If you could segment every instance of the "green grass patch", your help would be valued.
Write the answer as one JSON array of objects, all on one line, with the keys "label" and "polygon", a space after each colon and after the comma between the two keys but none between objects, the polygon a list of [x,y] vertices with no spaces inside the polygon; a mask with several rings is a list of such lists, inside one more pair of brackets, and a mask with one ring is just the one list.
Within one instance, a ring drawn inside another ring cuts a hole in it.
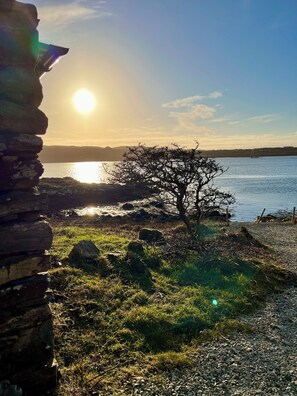
[{"label": "green grass patch", "polygon": [[[240,315],[247,313],[260,306],[267,294],[281,289],[284,284],[284,272],[278,268],[267,264],[237,257],[218,256],[213,252],[200,256],[198,252],[191,251],[185,259],[171,261],[162,256],[161,248],[148,246],[138,257],[126,255],[130,237],[94,228],[81,228],[67,227],[55,229],[53,253],[62,258],[67,257],[73,245],[83,239],[90,239],[96,244],[102,254],[101,260],[108,252],[123,251],[123,257],[110,264],[111,269],[107,276],[101,276],[99,271],[91,271],[84,265],[74,268],[67,266],[51,270],[52,287],[57,297],[52,306],[54,311],[56,340],[56,354],[63,372],[61,395],[72,395],[74,387],[77,395],[87,395],[98,392],[103,395],[116,395],[119,388],[130,381],[133,376],[158,372],[176,367],[189,366],[191,362],[187,351],[200,340],[208,339],[234,331],[248,331],[250,327],[238,319]],[[138,274],[139,263],[146,268],[144,272]],[[126,395],[131,394],[128,389]]]},{"label": "green grass patch", "polygon": [[103,230],[99,228],[75,227],[60,227],[54,229],[54,239],[51,254],[57,256],[62,259],[68,256],[73,246],[81,240],[90,240],[99,247],[101,252],[106,253],[108,252],[125,250],[126,247],[130,240],[130,239],[122,235],[113,233],[109,231]]}]

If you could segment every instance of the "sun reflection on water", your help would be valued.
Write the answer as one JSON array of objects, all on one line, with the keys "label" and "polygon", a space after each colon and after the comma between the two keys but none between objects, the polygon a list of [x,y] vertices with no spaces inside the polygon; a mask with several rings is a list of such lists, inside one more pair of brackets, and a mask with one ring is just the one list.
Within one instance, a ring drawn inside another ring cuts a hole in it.
[{"label": "sun reflection on water", "polygon": [[72,164],[72,168],[71,173],[73,178],[81,182],[86,183],[102,183],[106,182],[107,178],[107,176],[105,168],[103,163],[99,162],[77,162]]},{"label": "sun reflection on water", "polygon": [[97,215],[97,208],[95,207],[89,207],[85,208],[85,215],[92,217],[93,216]]}]

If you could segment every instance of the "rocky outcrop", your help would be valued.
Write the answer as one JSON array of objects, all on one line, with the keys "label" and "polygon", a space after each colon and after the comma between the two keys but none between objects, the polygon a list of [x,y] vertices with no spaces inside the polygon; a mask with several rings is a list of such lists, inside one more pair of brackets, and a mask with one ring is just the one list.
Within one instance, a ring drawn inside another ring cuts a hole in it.
[{"label": "rocky outcrop", "polygon": [[49,281],[47,273],[50,261],[47,250],[52,246],[52,232],[50,226],[42,218],[42,212],[46,211],[48,201],[45,194],[40,194],[36,188],[44,169],[37,158],[42,148],[42,139],[37,136],[46,132],[48,121],[44,113],[38,109],[43,97],[42,87],[35,73],[38,47],[38,33],[36,29],[38,22],[36,7],[12,0],[0,0],[0,393],[4,387],[9,394],[28,396],[40,396],[55,388],[58,376],[57,366],[54,360],[52,315],[48,303],[48,293]]}]

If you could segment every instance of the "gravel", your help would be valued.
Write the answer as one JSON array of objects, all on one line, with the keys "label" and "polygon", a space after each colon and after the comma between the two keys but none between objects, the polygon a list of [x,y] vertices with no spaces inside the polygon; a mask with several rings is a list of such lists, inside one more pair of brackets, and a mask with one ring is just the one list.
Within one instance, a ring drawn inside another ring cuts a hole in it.
[{"label": "gravel", "polygon": [[[164,381],[152,382],[143,378],[134,381],[132,395],[153,396],[191,396],[206,395],[215,396],[221,395],[228,396],[238,395],[251,396],[258,395],[281,396],[297,396],[297,318],[296,314],[297,302],[297,287],[290,287],[280,294],[275,295],[269,298],[266,307],[252,316],[241,318],[253,327],[253,333],[236,333],[223,338],[219,341],[204,343],[195,354],[193,369],[172,370]],[[269,223],[256,225],[250,224],[244,224],[256,239],[274,248],[279,257],[280,263],[287,269],[297,272],[297,225]]]}]

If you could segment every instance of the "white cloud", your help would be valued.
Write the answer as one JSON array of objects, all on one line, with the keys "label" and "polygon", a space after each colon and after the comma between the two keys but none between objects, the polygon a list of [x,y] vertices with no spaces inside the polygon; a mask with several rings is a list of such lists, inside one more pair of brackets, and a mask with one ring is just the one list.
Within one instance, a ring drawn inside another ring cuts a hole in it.
[{"label": "white cloud", "polygon": [[105,3],[99,2],[95,5],[88,5],[87,2],[78,1],[74,1],[66,4],[61,3],[56,5],[44,6],[39,6],[39,16],[43,25],[44,26],[49,25],[56,28],[63,28],[63,27],[76,22],[80,22],[83,20],[93,19],[102,17],[111,16],[111,13],[105,11],[101,8]]},{"label": "white cloud", "polygon": [[267,123],[273,122],[281,118],[282,117],[278,114],[267,114],[263,115],[260,115],[247,118],[246,121],[253,121],[262,123],[266,124]]},{"label": "white cloud", "polygon": [[204,104],[199,104],[192,107],[190,113],[191,113],[196,117],[194,118],[208,119],[213,117],[216,110],[214,107],[211,107]]},{"label": "white cloud", "polygon": [[209,94],[208,98],[212,99],[216,99],[223,96],[223,95],[222,93],[218,91],[216,91],[212,92],[211,94]]},{"label": "white cloud", "polygon": [[201,96],[195,95],[197,96],[186,97],[181,99],[177,99],[171,102],[170,102],[163,104],[162,103],[162,107],[167,108],[179,108],[188,107],[192,105],[196,102],[205,99],[205,96]]},{"label": "white cloud", "polygon": [[174,101],[166,103],[162,105],[163,108],[176,109],[176,111],[169,112],[169,117],[174,118],[177,123],[174,128],[175,131],[190,133],[208,134],[213,133],[213,129],[209,127],[200,124],[201,120],[209,120],[213,118],[218,108],[209,106],[203,103],[196,103],[208,99],[215,99],[221,97],[222,93],[215,91],[206,96],[197,95],[174,100]]},{"label": "white cloud", "polygon": [[229,125],[239,125],[246,126],[250,124],[251,123],[266,124],[274,122],[282,118],[281,114],[272,113],[271,114],[267,114],[249,117],[240,119],[230,115],[226,115],[222,117],[218,118],[215,118],[210,121],[213,123],[222,123],[226,122]]},{"label": "white cloud", "polygon": [[206,96],[197,95],[183,98],[179,99],[166,103],[162,104],[163,109],[164,108],[179,108],[190,107],[194,105],[197,102],[207,99],[216,99],[223,96],[222,92],[215,91]]}]

